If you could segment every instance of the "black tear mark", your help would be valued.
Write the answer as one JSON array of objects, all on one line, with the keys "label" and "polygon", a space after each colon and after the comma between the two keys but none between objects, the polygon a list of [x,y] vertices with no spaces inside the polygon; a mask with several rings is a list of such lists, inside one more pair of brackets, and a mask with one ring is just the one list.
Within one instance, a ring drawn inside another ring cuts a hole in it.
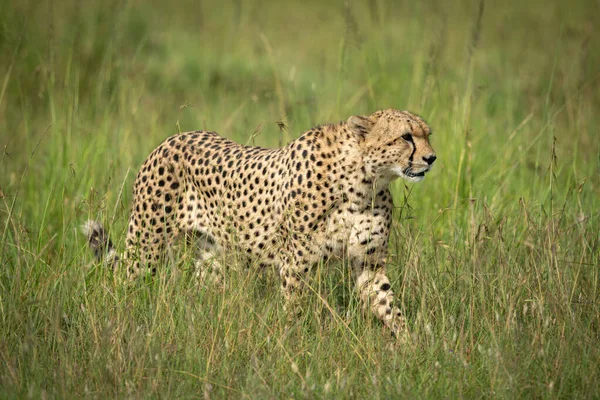
[{"label": "black tear mark", "polygon": [[413,159],[414,155],[416,151],[416,146],[412,137],[411,135],[410,138],[406,139],[412,146],[412,151],[409,157],[409,167],[412,167]]}]

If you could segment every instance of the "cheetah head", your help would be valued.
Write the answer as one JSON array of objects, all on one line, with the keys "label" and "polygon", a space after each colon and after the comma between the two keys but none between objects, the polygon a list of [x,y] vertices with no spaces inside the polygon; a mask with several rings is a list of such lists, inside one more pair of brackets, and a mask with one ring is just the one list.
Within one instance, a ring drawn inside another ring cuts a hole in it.
[{"label": "cheetah head", "polygon": [[436,155],[429,142],[431,130],[427,123],[420,117],[410,112],[387,109],[389,110],[378,111],[368,116],[351,116],[347,121],[348,128],[357,136],[360,146],[364,164],[369,175],[387,181],[400,177],[415,182],[422,181],[436,159]]}]

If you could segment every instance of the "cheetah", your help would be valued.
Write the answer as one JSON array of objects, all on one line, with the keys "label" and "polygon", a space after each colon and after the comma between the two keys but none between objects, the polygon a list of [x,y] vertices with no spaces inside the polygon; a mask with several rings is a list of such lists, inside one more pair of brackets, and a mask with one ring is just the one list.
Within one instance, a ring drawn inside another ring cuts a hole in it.
[{"label": "cheetah", "polygon": [[240,145],[209,131],[194,131],[169,137],[151,153],[141,167],[134,184],[132,210],[128,225],[125,256],[119,257],[100,223],[89,221],[84,228],[90,245],[97,257],[114,266],[124,264],[130,279],[144,271],[155,273],[167,249],[182,235],[192,234],[201,239],[197,264],[218,272],[222,271],[215,257],[225,251],[238,251],[262,265],[274,265],[281,277],[281,289],[287,304],[293,303],[307,285],[312,267],[322,259],[338,257],[348,260],[354,276],[359,297],[365,309],[370,309],[396,337],[405,330],[405,321],[396,303],[386,270],[385,260],[392,219],[393,203],[389,183],[399,177],[415,182],[422,181],[436,159],[436,155],[428,140],[432,130],[422,118],[410,112],[388,109],[365,116],[351,116],[344,122],[314,127],[283,148],[265,148]]}]

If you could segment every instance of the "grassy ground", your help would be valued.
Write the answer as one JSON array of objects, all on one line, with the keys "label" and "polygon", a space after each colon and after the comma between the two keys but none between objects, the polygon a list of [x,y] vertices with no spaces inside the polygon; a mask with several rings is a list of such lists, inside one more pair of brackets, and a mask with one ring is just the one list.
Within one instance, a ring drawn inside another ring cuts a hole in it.
[{"label": "grassy ground", "polygon": [[[402,2],[383,0],[342,2],[210,1],[153,2],[108,0],[104,2],[0,0],[0,365],[0,397],[117,397],[342,398],[443,397],[568,398],[599,397],[600,366],[600,237],[600,61],[599,2],[517,1]],[[112,273],[93,263],[78,226],[89,217],[105,221],[115,239],[121,237],[127,220],[132,180],[143,159],[161,140],[178,131],[208,128],[240,142],[276,147],[312,126],[387,107],[413,110],[424,116],[435,130],[432,142],[439,156],[434,170],[421,185],[393,183],[397,208],[390,254],[390,275],[410,323],[413,342],[398,347],[377,322],[361,314],[344,266],[333,263],[318,268],[311,303],[296,325],[287,326],[275,277],[232,273],[229,292],[198,286],[186,261],[164,268],[157,277],[126,286],[116,283]],[[290,132],[279,131],[278,120],[286,121]]]}]

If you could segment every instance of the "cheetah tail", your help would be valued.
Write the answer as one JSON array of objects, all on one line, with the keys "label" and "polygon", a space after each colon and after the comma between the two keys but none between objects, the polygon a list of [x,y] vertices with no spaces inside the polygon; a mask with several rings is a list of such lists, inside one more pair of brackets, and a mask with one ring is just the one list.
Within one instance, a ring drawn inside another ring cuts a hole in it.
[{"label": "cheetah tail", "polygon": [[84,233],[88,241],[89,246],[94,253],[96,259],[100,260],[104,258],[105,264],[114,266],[119,259],[115,249],[103,226],[98,221],[89,220],[81,226],[82,233]]}]

